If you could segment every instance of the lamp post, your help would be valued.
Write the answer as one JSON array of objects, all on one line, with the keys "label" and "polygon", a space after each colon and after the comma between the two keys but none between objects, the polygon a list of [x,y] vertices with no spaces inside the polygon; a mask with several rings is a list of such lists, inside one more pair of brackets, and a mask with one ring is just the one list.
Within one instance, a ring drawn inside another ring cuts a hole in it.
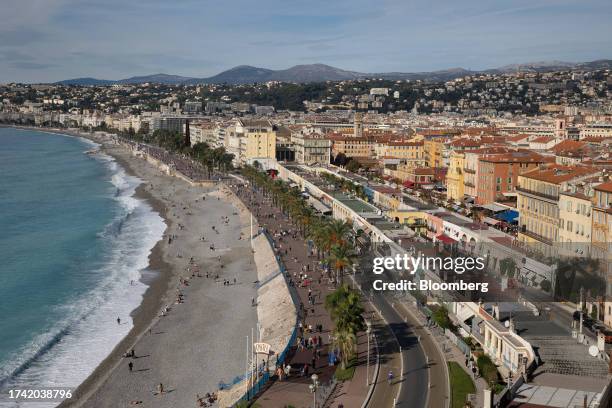
[{"label": "lamp post", "polygon": [[369,386],[369,374],[370,354],[370,343],[371,327],[371,323],[368,319],[366,322],[367,327],[366,331],[367,337],[367,354],[366,375],[366,387]]},{"label": "lamp post", "polygon": [[309,385],[309,389],[310,389],[313,395],[313,408],[316,408],[316,392],[319,386],[318,377],[316,373],[315,373],[311,375],[312,384]]}]

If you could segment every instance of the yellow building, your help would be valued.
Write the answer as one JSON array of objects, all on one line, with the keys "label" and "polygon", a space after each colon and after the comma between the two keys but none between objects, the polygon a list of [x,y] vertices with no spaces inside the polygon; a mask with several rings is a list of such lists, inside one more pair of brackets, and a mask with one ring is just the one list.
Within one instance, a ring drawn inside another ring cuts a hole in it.
[{"label": "yellow building", "polygon": [[446,137],[435,137],[435,138],[424,139],[424,154],[427,161],[429,167],[444,167],[443,153],[447,139]]},{"label": "yellow building", "polygon": [[559,198],[562,191],[566,191],[569,184],[577,182],[596,175],[599,171],[591,167],[554,165],[536,169],[518,176],[517,199],[517,208],[519,212],[519,227],[518,241],[532,245],[535,249],[547,256],[555,255],[552,249],[553,244],[559,241],[559,228],[560,224],[559,207]]},{"label": "yellow building", "polygon": [[420,211],[408,210],[401,210],[397,210],[389,211],[385,214],[390,218],[394,220],[394,221],[407,226],[413,230],[417,232],[424,232],[427,228],[427,222],[428,214],[424,212]]},{"label": "yellow building", "polygon": [[[610,250],[612,235],[612,181],[608,181],[594,187],[592,223],[592,247],[595,257],[603,260],[604,264],[603,272],[606,274],[606,294],[608,299],[612,294],[612,262],[610,258],[611,251]],[[605,324],[609,327],[612,327],[612,302],[601,300],[598,306],[598,318],[603,319]]]},{"label": "yellow building", "polygon": [[383,148],[383,156],[404,159],[408,161],[415,160],[425,160],[424,143],[419,141],[391,141],[387,142]]},{"label": "yellow building", "polygon": [[236,134],[239,135],[240,140],[241,160],[250,164],[256,161],[260,162],[273,161],[276,157],[276,132],[270,121],[266,120],[247,120],[239,119],[236,125]]},{"label": "yellow building", "polygon": [[571,191],[561,192],[559,198],[559,232],[558,237],[560,243],[569,248],[571,243],[591,243],[592,205],[591,198],[581,191],[576,191],[574,187],[569,190]]},{"label": "yellow building", "polygon": [[465,192],[464,177],[465,155],[463,152],[455,151],[451,153],[450,159],[450,163],[446,177],[447,189],[447,199],[459,201],[463,199]]}]

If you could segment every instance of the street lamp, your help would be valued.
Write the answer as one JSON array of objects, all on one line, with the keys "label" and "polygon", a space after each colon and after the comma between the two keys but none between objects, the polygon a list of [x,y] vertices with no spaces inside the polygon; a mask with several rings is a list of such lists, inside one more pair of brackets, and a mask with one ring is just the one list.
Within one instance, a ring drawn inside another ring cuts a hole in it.
[{"label": "street lamp", "polygon": [[316,373],[314,373],[311,377],[312,382],[313,383],[309,385],[309,388],[313,395],[313,408],[316,408],[316,392],[319,386],[318,377]]},{"label": "street lamp", "polygon": [[369,386],[369,374],[370,354],[370,342],[371,326],[371,322],[368,320],[366,320],[367,330],[366,328],[367,340],[367,354],[366,375],[366,387]]}]

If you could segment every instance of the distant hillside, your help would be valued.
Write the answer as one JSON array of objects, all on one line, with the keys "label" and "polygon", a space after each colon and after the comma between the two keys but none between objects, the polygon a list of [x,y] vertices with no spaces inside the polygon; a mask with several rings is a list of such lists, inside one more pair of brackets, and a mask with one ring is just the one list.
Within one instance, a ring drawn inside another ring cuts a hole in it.
[{"label": "distant hillside", "polygon": [[111,80],[105,80],[88,77],[83,78],[78,78],[65,80],[57,82],[54,84],[63,85],[89,86],[103,86],[110,85],[115,82]]},{"label": "distant hillside", "polygon": [[265,82],[269,80],[271,74],[275,72],[275,71],[269,69],[261,68],[245,65],[241,65],[222,72],[214,76],[207,78],[193,78],[186,82],[190,84],[205,83],[211,83],[222,84],[220,83],[236,84],[260,82]]},{"label": "distant hillside", "polygon": [[114,81],[91,78],[78,78],[61,81],[56,84],[88,86],[96,85],[153,83],[170,84],[243,84],[273,81],[304,83],[317,82],[350,80],[368,78],[378,78],[390,80],[401,80],[446,81],[465,76],[483,73],[495,74],[517,72],[546,72],[571,69],[576,70],[587,70],[612,69],[612,60],[603,59],[595,61],[579,63],[573,63],[558,61],[547,61],[507,65],[502,67],[480,71],[472,71],[461,68],[457,68],[428,72],[406,73],[399,72],[377,73],[363,73],[345,70],[322,64],[314,64],[298,65],[282,70],[274,70],[245,65],[238,66],[207,78],[197,78],[163,74],[133,77]]},{"label": "distant hillside", "polygon": [[184,83],[195,78],[193,78],[175,75],[171,75],[160,73],[161,74],[156,74],[144,76],[137,76],[129,78],[116,81],[117,83],[122,84],[133,84],[152,83],[175,84],[179,84]]}]

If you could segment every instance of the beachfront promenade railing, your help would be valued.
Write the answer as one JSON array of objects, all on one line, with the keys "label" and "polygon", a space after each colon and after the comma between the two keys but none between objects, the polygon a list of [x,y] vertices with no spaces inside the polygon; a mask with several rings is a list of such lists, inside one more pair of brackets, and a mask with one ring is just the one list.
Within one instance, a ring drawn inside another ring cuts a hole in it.
[{"label": "beachfront promenade railing", "polygon": [[[265,228],[261,233],[266,237],[270,246],[275,254],[275,258],[280,272],[284,278],[289,292],[296,310],[296,321],[291,335],[287,344],[282,352],[278,354],[275,363],[276,367],[284,365],[288,355],[292,348],[296,343],[298,332],[298,324],[300,317],[299,313],[300,307],[300,302],[297,290],[290,282],[290,278],[287,273],[287,270],[280,256],[275,253],[275,245],[273,239]],[[271,378],[269,368],[265,371],[259,367],[257,369],[258,373],[256,374],[254,369],[247,378],[253,378],[254,375],[258,379],[253,386],[249,388],[245,393],[236,403],[243,401],[249,401],[261,392]],[[220,386],[229,387],[245,380],[245,375],[234,378],[233,384],[220,384]],[[274,274],[259,284],[258,287],[262,287],[279,274]]]}]

